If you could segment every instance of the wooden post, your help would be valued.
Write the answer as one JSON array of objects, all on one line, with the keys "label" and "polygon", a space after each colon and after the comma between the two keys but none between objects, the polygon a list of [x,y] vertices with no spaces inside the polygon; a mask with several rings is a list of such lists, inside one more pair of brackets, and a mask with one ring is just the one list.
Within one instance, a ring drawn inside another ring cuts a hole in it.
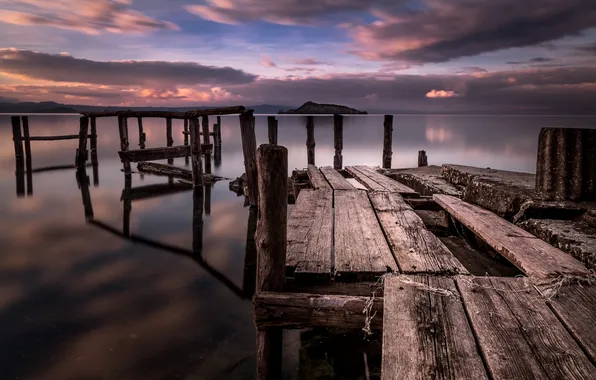
[{"label": "wooden post", "polygon": [[140,116],[138,117],[137,118],[138,125],[139,139],[139,148],[141,149],[145,149],[146,145],[146,135],[145,135],[143,126],[142,117]]},{"label": "wooden post", "polygon": [[214,125],[214,144],[217,148],[217,146],[221,147],[222,140],[221,133],[221,117],[219,116],[217,116],[217,121]]},{"label": "wooden post", "polygon": [[214,147],[214,164],[216,168],[219,168],[221,165],[222,156],[221,153],[221,145]]},{"label": "wooden post", "polygon": [[[129,147],[128,136],[128,127],[126,119],[124,116],[118,116],[119,133],[120,143],[120,147],[121,151],[127,151]],[[131,170],[130,161],[124,158],[122,160],[124,168],[124,172],[126,176],[131,176]]]},{"label": "wooden post", "polygon": [[[282,291],[284,286],[287,236],[287,219],[288,153],[286,147],[274,145],[261,145],[257,151],[259,200],[258,209],[258,219],[255,237],[257,248],[257,280],[256,291]],[[262,380],[277,379],[281,378],[282,328],[271,328],[257,332],[257,379]]]},{"label": "wooden post", "polygon": [[422,150],[418,152],[418,167],[428,166],[427,156],[425,151],[423,150]]},{"label": "wooden post", "polygon": [[11,119],[15,156],[16,169],[15,173],[16,177],[16,188],[17,196],[21,197],[25,195],[25,173],[23,151],[23,143],[21,133],[21,118],[18,116],[12,116]]},{"label": "wooden post", "polygon": [[86,168],[79,168],[76,172],[76,176],[77,182],[81,191],[82,200],[84,208],[84,213],[87,220],[93,219],[94,215],[90,194],[89,189],[89,178],[85,169]]},{"label": "wooden post", "polygon": [[198,121],[198,119],[190,119],[189,123],[190,125],[190,138],[191,150],[192,170],[193,186],[202,188],[203,184],[203,177],[201,151],[200,131]]},{"label": "wooden post", "polygon": [[393,122],[393,115],[384,115],[384,132],[383,149],[382,168],[391,168],[392,154],[392,144]]},{"label": "wooden post", "polygon": [[28,116],[22,116],[22,123],[25,152],[26,177],[27,179],[27,194],[30,195],[33,193],[32,174],[32,159],[29,128]]},{"label": "wooden post", "polygon": [[189,121],[188,119],[184,119],[183,122],[183,129],[184,141],[184,145],[188,145],[189,143]]},{"label": "wooden post", "polygon": [[89,118],[83,115],[80,119],[79,143],[78,150],[78,155],[76,164],[77,168],[84,168],[86,163],[88,154],[87,149],[87,145],[89,125]]},{"label": "wooden post", "polygon": [[[173,146],[172,125],[172,118],[168,117],[166,119],[166,137],[167,147],[169,147]],[[174,159],[170,158],[167,162],[171,165],[174,163]]]},{"label": "wooden post", "polygon": [[[193,190],[193,253],[198,256],[200,256],[202,252],[203,232],[203,187],[195,187]],[[191,132],[193,128],[191,119]],[[192,136],[191,138],[191,146],[192,144]]]},{"label": "wooden post", "polygon": [[255,237],[257,220],[257,207],[249,207],[249,213],[246,238],[243,283],[243,293],[248,299],[254,295],[256,284],[256,261],[257,257]]},{"label": "wooden post", "polygon": [[335,113],[334,118],[334,147],[335,151],[334,160],[334,169],[338,170],[342,169],[343,163],[342,151],[343,149],[343,116]]},{"label": "wooden post", "polygon": [[247,175],[248,195],[249,204],[252,206],[257,206],[259,197],[258,188],[258,181],[256,157],[255,119],[252,112],[241,113],[239,117],[245,169]]},{"label": "wooden post", "polygon": [[314,125],[314,116],[307,116],[307,123],[306,127],[307,131],[307,138],[306,142],[307,150],[307,163],[310,165],[315,165],[315,148]]},{"label": "wooden post", "polygon": [[269,144],[277,145],[278,137],[278,121],[275,116],[268,116],[267,121],[268,119],[268,134]]},{"label": "wooden post", "polygon": [[90,117],[90,139],[91,157],[92,165],[93,181],[95,187],[99,186],[98,160],[97,151],[97,134],[96,117]]},{"label": "wooden post", "polygon": [[[211,143],[210,139],[209,122],[208,116],[203,116],[201,120],[202,124],[203,144],[209,144]],[[205,148],[204,152],[205,166],[205,173],[211,174],[211,150]]]}]

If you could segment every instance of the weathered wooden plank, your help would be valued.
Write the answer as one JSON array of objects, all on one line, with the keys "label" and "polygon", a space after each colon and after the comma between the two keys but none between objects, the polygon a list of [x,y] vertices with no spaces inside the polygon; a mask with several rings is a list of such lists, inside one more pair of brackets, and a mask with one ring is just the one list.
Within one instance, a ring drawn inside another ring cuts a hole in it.
[{"label": "weathered wooden plank", "polygon": [[487,379],[487,375],[478,350],[462,304],[452,278],[423,276],[399,276],[385,277],[384,284],[383,345],[382,368],[382,378],[394,380],[427,379]]},{"label": "weathered wooden plank", "polygon": [[401,272],[405,273],[468,274],[468,272],[449,250],[434,234],[427,230],[422,220],[403,199],[399,194],[383,192],[370,192],[368,195],[371,200],[379,221],[399,266]]},{"label": "weathered wooden plank", "polygon": [[336,190],[334,196],[334,205],[335,209],[334,220],[334,234],[335,274],[343,279],[357,278],[362,279],[368,279],[388,272],[397,271],[397,265],[381,229],[366,193],[358,190]]},{"label": "weathered wooden plank", "polygon": [[[69,135],[49,136],[32,136],[28,139],[31,141],[53,141],[64,140],[79,139],[79,134],[74,134],[76,135]],[[87,137],[87,138],[91,138],[92,136],[90,133]]]},{"label": "weathered wooden plank", "polygon": [[311,276],[329,278],[331,273],[332,225],[332,206],[333,198],[331,189],[302,190],[297,200],[296,204],[288,221],[286,265],[287,271],[291,277]]},{"label": "weathered wooden plank", "polygon": [[130,162],[149,161],[163,159],[183,157],[190,155],[191,150],[189,145],[181,145],[179,146],[154,148],[122,151],[118,152],[121,158],[127,158]]},{"label": "weathered wooden plank", "polygon": [[327,181],[316,166],[314,165],[308,165],[308,169],[307,169],[310,182],[314,189],[331,189],[331,187]]},{"label": "weathered wooden plank", "polygon": [[563,286],[557,290],[557,294],[548,301],[553,310],[585,352],[591,359],[593,363],[596,363],[596,285],[582,284],[573,284]]},{"label": "weathered wooden plank", "polygon": [[345,170],[360,183],[366,187],[370,191],[386,191],[385,187],[379,184],[363,173],[359,170],[352,166],[345,166]]},{"label": "weathered wooden plank", "polygon": [[532,278],[537,279],[544,279],[561,274],[571,274],[588,275],[588,270],[583,264],[564,252],[554,247],[540,239],[503,219],[491,212],[463,201],[452,196],[435,194],[432,198],[448,212],[522,271]]},{"label": "weathered wooden plank", "polygon": [[410,197],[419,197],[419,194],[415,191],[407,186],[400,183],[384,175],[377,172],[372,168],[367,166],[354,166],[353,169],[357,170],[364,176],[368,177],[372,181],[383,187],[386,191],[399,193],[403,196]]},{"label": "weathered wooden plank", "polygon": [[[364,329],[366,316],[363,312],[370,297],[359,296],[327,295],[295,293],[262,292],[256,294],[253,299],[254,312],[256,325],[259,330],[272,327],[297,328],[320,327]],[[381,330],[383,322],[383,298],[376,298],[373,302],[371,314],[377,313],[371,321],[371,330]]]},{"label": "weathered wooden plank", "polygon": [[334,190],[355,190],[355,187],[351,184],[339,173],[331,167],[327,166],[318,168]]},{"label": "weathered wooden plank", "polygon": [[531,285],[527,278],[461,277],[456,281],[487,368],[493,379],[581,379],[594,378],[595,368],[547,305],[542,297]]},{"label": "weathered wooden plank", "polygon": [[338,282],[334,281],[330,283],[292,281],[287,279],[284,288],[284,292],[317,294],[330,295],[338,295],[363,296],[370,297],[374,292],[376,297],[383,297],[383,285],[375,280],[371,281],[349,282]]}]

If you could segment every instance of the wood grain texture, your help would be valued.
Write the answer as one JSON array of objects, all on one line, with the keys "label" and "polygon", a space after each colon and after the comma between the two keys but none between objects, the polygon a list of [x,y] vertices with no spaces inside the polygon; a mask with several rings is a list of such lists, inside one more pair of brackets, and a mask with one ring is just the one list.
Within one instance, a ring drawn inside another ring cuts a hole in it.
[{"label": "wood grain texture", "polygon": [[375,213],[365,192],[357,190],[336,190],[334,196],[334,205],[335,209],[334,220],[334,238],[335,274],[346,279],[356,278],[361,280],[373,278],[384,273],[397,271],[397,265],[377,220]]},{"label": "wood grain texture", "polygon": [[402,198],[399,194],[383,192],[370,192],[368,195],[396,259],[401,272],[405,273],[468,274],[468,272],[449,250],[434,234],[427,230],[423,221]]},{"label": "wood grain texture", "polygon": [[286,266],[288,273],[292,273],[295,278],[310,276],[329,278],[331,273],[332,227],[332,206],[333,198],[331,190],[311,190],[307,189],[301,191],[288,221]]},{"label": "wood grain texture", "polygon": [[242,142],[242,146],[244,159],[245,171],[247,175],[248,193],[249,202],[251,206],[256,206],[258,203],[259,192],[257,182],[256,144],[255,127],[255,117],[251,114],[241,114],[239,117]]},{"label": "wood grain texture", "polygon": [[434,194],[433,199],[455,218],[481,238],[513,264],[533,279],[545,279],[556,275],[560,273],[586,275],[590,272],[583,264],[564,252],[558,249],[491,212],[451,196]]},{"label": "wood grain texture", "polygon": [[309,165],[315,165],[315,145],[316,147],[314,132],[314,116],[307,116],[307,125],[306,123],[307,137],[306,143],[307,151],[307,161]]},{"label": "wood grain texture", "polygon": [[542,297],[531,285],[527,278],[469,277],[460,277],[456,281],[488,370],[494,379],[583,379],[594,378],[595,368],[547,305]]},{"label": "wood grain texture", "polygon": [[188,151],[191,155],[192,165],[191,164],[192,171],[193,185],[196,187],[203,187],[203,170],[201,154],[202,153],[201,149],[200,134],[199,124],[197,119],[189,119],[190,135],[190,144],[188,147],[187,145]]},{"label": "wood grain texture", "polygon": [[367,177],[370,181],[374,182],[383,187],[385,191],[398,193],[403,196],[410,197],[419,197],[419,194],[415,191],[407,186],[400,183],[386,176],[375,171],[374,168],[367,166],[353,166],[353,170],[360,172],[362,177]]},{"label": "wood grain texture", "polygon": [[386,191],[386,188],[370,178],[359,170],[352,166],[345,166],[345,170],[360,183],[365,186],[367,190],[372,191]]},{"label": "wood grain texture", "polygon": [[321,173],[317,167],[313,165],[309,165],[307,170],[309,179],[313,188],[316,189],[331,189],[331,187],[325,178]]},{"label": "wood grain texture", "polygon": [[[459,298],[453,279],[441,277],[399,275],[386,277],[384,288],[383,343],[382,378],[387,380],[434,379],[488,379],[464,310]],[[427,291],[428,287],[447,291],[446,295]]]},{"label": "wood grain texture", "polygon": [[593,363],[596,363],[596,285],[583,285],[573,284],[564,286],[558,290],[557,295],[551,298],[549,302],[552,309],[559,317],[568,330],[591,359]]},{"label": "wood grain texture", "polygon": [[391,168],[392,154],[392,145],[393,123],[393,115],[384,115],[384,132],[383,147],[383,151],[382,162],[383,168]]},{"label": "wood grain texture", "polygon": [[355,187],[351,184],[338,172],[331,167],[325,166],[318,168],[334,190],[355,190]]}]

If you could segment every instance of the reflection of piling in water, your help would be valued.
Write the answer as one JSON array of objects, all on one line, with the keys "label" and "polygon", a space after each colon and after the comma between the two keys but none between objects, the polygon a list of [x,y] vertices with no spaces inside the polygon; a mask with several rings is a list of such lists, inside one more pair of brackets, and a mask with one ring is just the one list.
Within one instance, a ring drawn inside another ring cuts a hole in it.
[{"label": "reflection of piling in water", "polygon": [[25,151],[25,157],[27,180],[27,194],[30,195],[33,193],[32,176],[32,166],[31,149],[29,127],[29,121],[27,116],[23,116],[22,119],[23,135],[24,139]]},{"label": "reflection of piling in water", "polygon": [[125,185],[122,198],[123,202],[123,232],[126,237],[130,236],[130,218],[132,210],[132,201],[131,197],[132,187],[132,177],[129,175],[125,175]]},{"label": "reflection of piling in water", "polygon": [[193,222],[192,226],[193,232],[193,237],[192,250],[194,255],[200,256],[202,255],[203,241],[203,219],[204,193],[202,187],[195,187],[193,191]]},{"label": "reflection of piling in water", "polygon": [[257,221],[257,207],[250,207],[248,220],[246,240],[244,268],[243,285],[243,289],[246,297],[251,297],[254,295],[256,283],[256,262],[257,254],[255,236]]},{"label": "reflection of piling in water", "polygon": [[87,220],[92,219],[94,216],[89,187],[90,180],[84,167],[76,170],[76,178],[78,186],[81,191],[82,200],[84,209],[84,213]]}]

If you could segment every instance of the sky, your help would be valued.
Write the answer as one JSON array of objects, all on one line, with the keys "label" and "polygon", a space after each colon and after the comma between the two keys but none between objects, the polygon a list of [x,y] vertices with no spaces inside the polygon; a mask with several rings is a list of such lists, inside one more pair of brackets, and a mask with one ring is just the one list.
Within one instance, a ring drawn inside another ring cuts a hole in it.
[{"label": "sky", "polygon": [[211,106],[268,104],[298,106],[307,101],[341,104],[367,110],[399,112],[550,113],[578,114],[596,113],[596,0],[185,0],[0,0],[0,101],[54,101],[69,104],[136,106]]}]

